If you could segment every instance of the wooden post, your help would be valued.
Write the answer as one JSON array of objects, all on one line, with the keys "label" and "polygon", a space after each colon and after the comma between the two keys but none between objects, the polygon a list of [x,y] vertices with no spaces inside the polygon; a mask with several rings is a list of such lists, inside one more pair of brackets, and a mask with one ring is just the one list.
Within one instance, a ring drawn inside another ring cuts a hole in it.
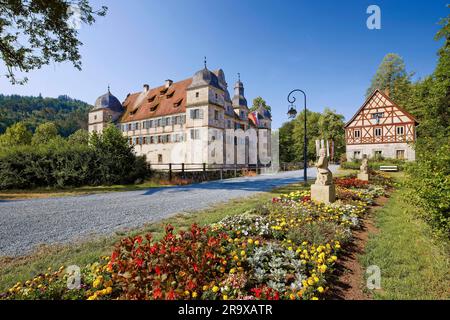
[{"label": "wooden post", "polygon": [[172,163],[169,163],[169,181],[172,181]]},{"label": "wooden post", "polygon": [[184,180],[185,177],[185,163],[182,163],[182,176]]},{"label": "wooden post", "polygon": [[208,180],[206,174],[206,163],[201,164],[203,165],[203,180],[206,180],[204,181]]}]

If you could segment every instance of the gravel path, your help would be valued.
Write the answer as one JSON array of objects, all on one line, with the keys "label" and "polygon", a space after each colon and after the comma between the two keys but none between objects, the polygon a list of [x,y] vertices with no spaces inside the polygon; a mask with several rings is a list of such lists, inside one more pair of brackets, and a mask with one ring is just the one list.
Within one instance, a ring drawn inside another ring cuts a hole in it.
[{"label": "gravel path", "polygon": [[[36,245],[43,244],[65,243],[94,235],[106,235],[121,230],[140,227],[147,223],[154,222],[181,212],[187,212],[206,208],[214,204],[235,198],[246,197],[262,192],[270,190],[277,186],[298,182],[303,173],[299,171],[294,171],[246,178],[238,178],[200,183],[187,186],[158,188],[136,191],[106,193],[102,194],[16,201],[0,201],[0,256],[17,256],[29,253]],[[308,170],[308,177],[315,177],[315,168]]]}]

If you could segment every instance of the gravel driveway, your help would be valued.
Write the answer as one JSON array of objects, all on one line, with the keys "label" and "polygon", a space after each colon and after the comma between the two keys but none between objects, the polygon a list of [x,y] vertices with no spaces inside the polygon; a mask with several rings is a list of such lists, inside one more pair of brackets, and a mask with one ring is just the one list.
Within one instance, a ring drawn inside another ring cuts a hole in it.
[{"label": "gravel driveway", "polygon": [[[146,190],[53,198],[12,201],[0,201],[0,256],[19,256],[30,252],[38,244],[66,243],[94,235],[106,235],[123,229],[140,227],[147,223],[154,222],[178,213],[204,209],[214,204],[235,198],[246,197],[262,192],[270,190],[277,186],[297,182],[302,179],[303,172],[296,171],[244,178],[238,178],[200,183],[187,186],[158,188],[153,188]],[[316,169],[312,168],[308,172],[308,177],[314,177]],[[337,167],[331,167],[333,172]]]}]

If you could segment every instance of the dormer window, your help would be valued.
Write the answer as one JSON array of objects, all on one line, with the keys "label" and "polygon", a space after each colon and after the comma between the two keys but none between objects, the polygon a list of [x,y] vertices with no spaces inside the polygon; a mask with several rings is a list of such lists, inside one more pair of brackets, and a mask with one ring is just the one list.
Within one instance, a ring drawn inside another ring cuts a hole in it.
[{"label": "dormer window", "polygon": [[176,108],[180,107],[183,100],[181,97],[180,100],[179,98],[176,102],[175,100],[174,107]]},{"label": "dormer window", "polygon": [[159,103],[156,103],[156,104],[150,107],[150,112],[152,112],[156,111],[157,107],[158,109]]},{"label": "dormer window", "polygon": [[160,94],[163,95],[167,92],[168,88],[164,87],[160,90]]},{"label": "dormer window", "polygon": [[173,97],[173,96],[175,92],[175,90],[172,90],[168,92],[167,91],[166,98],[170,98]]},{"label": "dormer window", "polygon": [[148,102],[153,102],[155,100],[156,96],[157,95],[155,95],[151,96],[148,100]]}]

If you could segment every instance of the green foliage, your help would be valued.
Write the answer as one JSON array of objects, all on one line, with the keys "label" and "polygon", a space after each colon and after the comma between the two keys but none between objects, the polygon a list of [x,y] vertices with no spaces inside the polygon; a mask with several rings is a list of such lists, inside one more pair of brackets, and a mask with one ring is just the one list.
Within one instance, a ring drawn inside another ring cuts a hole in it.
[{"label": "green foliage", "polygon": [[77,130],[81,128],[87,129],[88,113],[90,106],[86,103],[71,98],[67,96],[60,96],[57,98],[49,98],[13,95],[10,96],[0,95],[0,134],[5,132],[6,129],[17,122],[22,121],[26,123],[27,127],[33,131],[41,124],[47,122],[53,122],[58,129],[59,134],[63,136],[68,136]]},{"label": "green foliage", "polygon": [[78,0],[74,1],[62,0],[41,1],[35,0],[6,0],[0,2],[0,57],[7,69],[6,77],[14,84],[27,82],[27,78],[20,80],[16,79],[15,71],[28,72],[53,62],[72,62],[75,68],[81,70],[81,57],[79,50],[82,44],[78,39],[78,28],[70,24],[74,11],[70,7],[77,6],[80,23],[91,25],[95,22],[95,16],[102,16],[106,14],[107,8],[103,7],[95,12],[87,0]]},{"label": "green foliage", "polygon": [[38,126],[32,138],[31,144],[35,145],[42,144],[46,144],[57,137],[58,136],[58,132],[57,128],[55,124],[51,122],[47,122]]},{"label": "green foliage", "polygon": [[250,109],[252,112],[257,110],[261,107],[262,107],[269,111],[270,113],[271,109],[271,108],[262,97],[259,96],[255,98],[254,97],[252,106]]},{"label": "green foliage", "polygon": [[32,133],[27,129],[26,125],[22,122],[17,122],[6,130],[5,134],[0,136],[0,149],[13,147],[14,146],[27,145],[31,143]]},{"label": "green foliage", "polygon": [[[86,132],[78,132],[68,139],[56,136],[51,139],[43,139],[48,136],[44,133],[55,132],[53,126],[45,125],[38,131],[41,138],[32,145],[28,144],[16,145],[2,149],[0,153],[0,189],[26,189],[38,187],[60,187],[90,185],[106,185],[122,183],[131,183],[138,179],[145,179],[148,175],[145,157],[136,157],[126,140],[118,129],[112,125],[106,128],[104,134],[91,136],[91,144],[87,143]],[[24,126],[19,124],[14,126]]]},{"label": "green foliage", "polygon": [[[335,159],[339,159],[340,155],[345,152],[344,129],[344,117],[333,110],[326,108],[323,113],[307,111],[307,156],[310,161],[316,159],[316,148],[315,139],[333,140],[335,147]],[[296,162],[303,161],[304,135],[304,122],[305,112],[301,111],[294,120],[284,123],[279,130],[280,158],[280,162]]]},{"label": "green foliage", "polygon": [[88,145],[89,141],[89,133],[88,131],[83,129],[79,129],[71,135],[68,138],[69,143],[83,145]]},{"label": "green foliage", "polygon": [[[422,216],[436,231],[445,235],[449,236],[450,226],[450,138],[446,138],[434,151],[429,148],[418,148],[418,156],[420,160],[408,167],[407,170],[408,175],[407,184],[411,191],[408,195],[413,202],[423,210],[418,211]],[[427,143],[430,145],[435,145],[431,138],[427,138],[423,143]]]},{"label": "green foliage", "polygon": [[[375,170],[379,170],[380,165],[381,166],[397,166],[399,170],[400,171],[401,171],[405,168],[406,164],[407,163],[403,160],[399,159],[383,159],[377,160],[373,159],[375,160],[369,160],[368,165],[370,169]],[[361,160],[357,159],[353,159],[350,161],[344,162],[340,164],[342,169],[348,169],[359,170],[361,165]]]},{"label": "green foliage", "polygon": [[385,56],[371,82],[371,85],[368,89],[366,93],[366,97],[370,96],[374,90],[378,89],[383,90],[388,89],[392,98],[400,104],[399,100],[399,95],[405,91],[401,89],[409,86],[410,80],[409,80],[411,75],[408,75],[405,70],[405,65],[403,60],[398,54],[390,53]]}]

